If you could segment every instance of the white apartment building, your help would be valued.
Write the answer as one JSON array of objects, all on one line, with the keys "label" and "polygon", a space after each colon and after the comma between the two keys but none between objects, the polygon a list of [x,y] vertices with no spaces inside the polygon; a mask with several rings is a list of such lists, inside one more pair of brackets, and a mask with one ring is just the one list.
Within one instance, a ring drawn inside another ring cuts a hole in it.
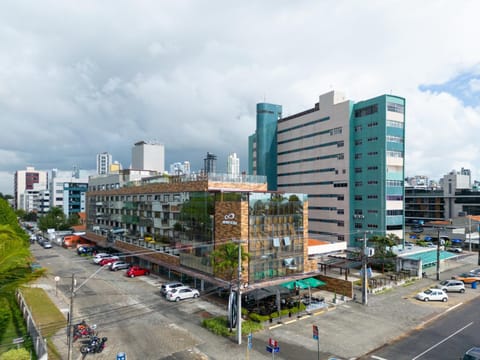
[{"label": "white apartment building", "polygon": [[105,175],[109,173],[110,169],[110,167],[112,164],[112,155],[106,152],[101,153],[97,154],[96,163],[97,174],[101,175]]},{"label": "white apartment building", "polygon": [[231,175],[234,177],[238,177],[240,174],[240,160],[235,152],[231,153],[230,153],[227,159],[227,174]]},{"label": "white apartment building", "polygon": [[159,173],[164,173],[165,169],[165,153],[163,144],[152,142],[140,141],[136,143],[132,149],[132,159],[131,170],[153,170]]},{"label": "white apartment building", "polygon": [[14,179],[14,203],[15,209],[24,209],[25,203],[23,196],[25,191],[34,190],[34,186],[37,186],[36,189],[46,189],[48,181],[48,175],[47,171],[37,170],[33,167],[27,167],[26,170],[19,170],[15,172]]}]

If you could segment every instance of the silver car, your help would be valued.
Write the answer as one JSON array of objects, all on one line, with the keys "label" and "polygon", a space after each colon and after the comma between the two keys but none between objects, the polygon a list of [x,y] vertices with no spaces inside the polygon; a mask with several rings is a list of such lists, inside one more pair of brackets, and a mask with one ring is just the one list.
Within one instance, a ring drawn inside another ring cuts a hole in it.
[{"label": "silver car", "polygon": [[465,291],[465,286],[463,282],[458,280],[452,280],[454,279],[450,280],[446,280],[442,281],[438,284],[436,286],[437,289],[440,289],[446,292],[457,292],[464,293]]}]

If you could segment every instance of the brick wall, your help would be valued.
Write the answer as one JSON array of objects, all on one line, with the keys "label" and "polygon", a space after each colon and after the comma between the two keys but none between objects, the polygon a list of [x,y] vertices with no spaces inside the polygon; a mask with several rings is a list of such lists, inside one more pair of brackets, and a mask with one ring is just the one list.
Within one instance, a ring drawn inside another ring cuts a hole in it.
[{"label": "brick wall", "polygon": [[343,279],[330,277],[323,275],[316,275],[315,278],[322,281],[327,284],[320,289],[336,293],[338,295],[344,295],[351,298],[353,297],[353,282],[349,281]]}]

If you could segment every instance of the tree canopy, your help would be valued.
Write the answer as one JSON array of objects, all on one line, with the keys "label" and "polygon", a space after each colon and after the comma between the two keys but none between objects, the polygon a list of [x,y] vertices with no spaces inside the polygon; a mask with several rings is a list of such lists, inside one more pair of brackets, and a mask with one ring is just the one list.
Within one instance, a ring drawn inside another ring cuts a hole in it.
[{"label": "tree canopy", "polygon": [[[215,273],[223,274],[225,279],[228,281],[231,281],[236,278],[236,274],[238,269],[238,253],[240,244],[232,242],[228,242],[219,246],[211,253],[211,257]],[[241,258],[242,262],[249,258],[249,254],[241,247]]]}]

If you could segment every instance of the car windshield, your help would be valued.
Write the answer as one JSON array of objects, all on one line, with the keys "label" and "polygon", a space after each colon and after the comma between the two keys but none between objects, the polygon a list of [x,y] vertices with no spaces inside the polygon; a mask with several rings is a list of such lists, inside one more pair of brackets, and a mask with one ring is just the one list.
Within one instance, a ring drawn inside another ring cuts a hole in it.
[{"label": "car windshield", "polygon": [[440,284],[441,285],[446,285],[450,282],[447,280],[443,280],[445,281],[441,281]]},{"label": "car windshield", "polygon": [[429,290],[425,290],[424,293],[427,294],[431,294],[432,292],[432,290],[428,289]]}]

